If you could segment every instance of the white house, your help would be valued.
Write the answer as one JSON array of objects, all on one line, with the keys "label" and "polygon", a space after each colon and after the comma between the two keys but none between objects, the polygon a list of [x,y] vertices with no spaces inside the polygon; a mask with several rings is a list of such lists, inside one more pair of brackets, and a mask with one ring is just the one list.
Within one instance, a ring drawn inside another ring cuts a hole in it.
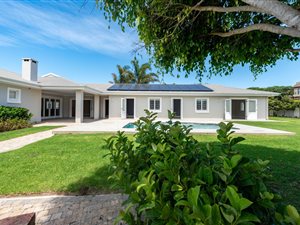
[{"label": "white house", "polygon": [[214,85],[190,84],[183,85],[179,84],[97,84],[79,84],[52,73],[38,77],[38,62],[30,58],[22,58],[22,74],[20,75],[0,68],[0,105],[23,107],[28,108],[33,114],[32,122],[39,122],[43,120],[57,118],[74,118],[76,122],[81,123],[84,118],[91,118],[96,120],[107,118],[137,118],[145,115],[144,108],[158,113],[158,118],[167,118],[167,114],[168,110],[173,111],[178,119],[208,118],[211,119],[227,119],[264,120],[268,119],[268,97],[278,95],[277,93],[236,88]]}]

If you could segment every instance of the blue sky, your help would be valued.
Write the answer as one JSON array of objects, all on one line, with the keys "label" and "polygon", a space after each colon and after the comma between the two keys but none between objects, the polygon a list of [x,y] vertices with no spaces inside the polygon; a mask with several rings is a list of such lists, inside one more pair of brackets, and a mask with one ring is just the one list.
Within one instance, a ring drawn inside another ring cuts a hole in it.
[{"label": "blue sky", "polygon": [[[116,72],[116,64],[124,65],[129,64],[131,60],[134,56],[133,51],[139,40],[136,31],[128,28],[124,34],[117,24],[110,24],[105,20],[102,12],[95,8],[94,1],[90,0],[87,4],[85,0],[70,1],[14,1],[2,0],[0,3],[0,67],[12,71],[19,73],[21,72],[21,58],[26,57],[31,57],[39,60],[39,76],[51,72],[55,73],[81,83],[88,83],[93,82],[102,83],[106,83],[111,80],[111,73]],[[256,80],[247,67],[237,66],[232,75],[227,77],[220,77],[204,78],[202,83],[210,83],[241,87],[259,86],[261,87],[277,85],[292,85],[300,80],[300,60],[293,62],[286,60],[280,60],[274,67],[269,69],[266,73],[260,74]],[[188,78],[177,78],[166,75],[164,79],[165,83],[197,83],[198,81],[193,74]],[[147,61],[148,56],[142,52],[143,57],[138,59],[142,62]],[[108,29],[109,24],[111,28]]]}]

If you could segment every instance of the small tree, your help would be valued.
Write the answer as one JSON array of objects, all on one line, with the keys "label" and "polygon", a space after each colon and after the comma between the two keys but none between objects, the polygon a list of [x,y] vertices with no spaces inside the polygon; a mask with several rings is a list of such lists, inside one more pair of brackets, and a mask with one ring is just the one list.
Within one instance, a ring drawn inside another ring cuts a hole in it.
[{"label": "small tree", "polygon": [[134,70],[130,71],[130,75],[132,78],[132,83],[141,84],[146,84],[154,82],[159,82],[158,75],[154,73],[150,72],[150,73],[147,72],[148,70],[151,71],[151,67],[149,63],[145,63],[140,66],[139,67],[139,62],[135,57],[131,62],[133,69]]},{"label": "small tree", "polygon": [[146,84],[159,81],[159,77],[157,74],[150,72],[147,71],[151,71],[151,66],[149,63],[145,63],[140,66],[138,61],[136,57],[131,61],[132,67],[131,69],[128,65],[121,67],[123,66],[117,65],[117,66],[119,74],[117,75],[114,73],[112,74],[113,78],[113,82],[110,83],[127,83],[142,84]]},{"label": "small tree", "polygon": [[[128,199],[125,203],[127,210],[120,212],[120,218],[130,225],[217,225],[276,224],[280,225],[289,224],[297,225],[300,221],[300,217],[296,209],[292,206],[288,206],[285,210],[281,210],[279,206],[280,198],[266,187],[265,181],[268,177],[267,169],[268,161],[257,160],[253,161],[239,153],[237,144],[245,139],[241,137],[233,137],[232,124],[219,123],[220,128],[217,132],[220,146],[216,149],[209,143],[205,149],[190,133],[191,128],[184,126],[179,122],[168,121],[167,123],[155,122],[156,115],[146,111],[147,115],[136,122],[137,131],[133,141],[121,132],[107,140],[109,150],[110,164],[113,174],[110,178],[128,195]],[[170,119],[174,116],[169,112]]]},{"label": "small tree", "polygon": [[132,79],[132,77],[129,71],[129,66],[125,66],[123,67],[119,65],[117,65],[118,73],[118,75],[114,73],[112,73],[113,81],[109,82],[112,83],[116,83],[114,84],[123,83],[131,83]]}]

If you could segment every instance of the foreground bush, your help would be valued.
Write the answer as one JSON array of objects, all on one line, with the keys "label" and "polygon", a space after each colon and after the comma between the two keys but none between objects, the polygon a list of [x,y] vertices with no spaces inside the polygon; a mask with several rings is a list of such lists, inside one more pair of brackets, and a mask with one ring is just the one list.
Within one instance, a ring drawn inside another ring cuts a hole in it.
[{"label": "foreground bush", "polygon": [[11,119],[16,119],[25,120],[29,121],[31,119],[32,115],[29,111],[28,109],[19,107],[18,107],[0,106],[0,119],[1,121]]},{"label": "foreground bush", "polygon": [[265,181],[269,176],[267,172],[268,161],[258,160],[253,161],[239,154],[237,144],[245,138],[232,136],[232,123],[220,123],[217,137],[220,143],[219,149],[209,144],[205,148],[189,134],[191,129],[171,120],[167,123],[155,122],[156,115],[148,113],[147,117],[140,118],[135,124],[137,128],[135,139],[131,140],[121,132],[107,140],[113,174],[110,178],[129,196],[125,204],[127,206],[126,210],[120,213],[119,220],[123,220],[130,225],[148,224],[155,225],[163,225],[184,224],[188,225],[201,224],[209,225],[232,224],[300,224],[300,218],[296,209],[292,206],[284,207],[280,205],[280,196],[273,193],[266,187]]},{"label": "foreground bush", "polygon": [[31,123],[26,120],[20,119],[9,119],[5,120],[0,120],[0,132],[15,130],[25,128],[31,127],[32,125]]}]

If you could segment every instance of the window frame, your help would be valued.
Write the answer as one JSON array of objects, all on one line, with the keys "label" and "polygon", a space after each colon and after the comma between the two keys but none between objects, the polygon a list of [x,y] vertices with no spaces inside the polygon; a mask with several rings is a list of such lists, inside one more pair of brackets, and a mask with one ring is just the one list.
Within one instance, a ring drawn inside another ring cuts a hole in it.
[{"label": "window frame", "polygon": [[[209,98],[195,98],[195,112],[198,113],[209,113]],[[198,100],[201,100],[201,109],[202,107],[202,101],[205,100],[206,100],[207,104],[206,110],[200,109],[202,110],[198,110],[197,108],[197,104]]]},{"label": "window frame", "polygon": [[[21,89],[13,88],[8,87],[7,90],[7,103],[15,103],[20,104],[21,102]],[[16,97],[18,98],[14,99],[10,98],[10,91],[14,91],[17,92],[17,96]]]},{"label": "window frame", "polygon": [[[162,98],[160,97],[148,97],[148,110],[152,112],[162,112]],[[151,108],[150,110],[150,101],[153,100],[154,100],[154,107],[153,111]],[[159,100],[160,104],[159,105],[159,109],[157,110],[155,106],[156,106],[155,103],[156,100]]]},{"label": "window frame", "polygon": [[[257,99],[248,99],[248,108],[247,112],[250,113],[257,113],[258,111]],[[250,107],[251,109],[250,105],[251,103],[249,102],[253,102],[254,103],[255,111],[250,111]]]}]

